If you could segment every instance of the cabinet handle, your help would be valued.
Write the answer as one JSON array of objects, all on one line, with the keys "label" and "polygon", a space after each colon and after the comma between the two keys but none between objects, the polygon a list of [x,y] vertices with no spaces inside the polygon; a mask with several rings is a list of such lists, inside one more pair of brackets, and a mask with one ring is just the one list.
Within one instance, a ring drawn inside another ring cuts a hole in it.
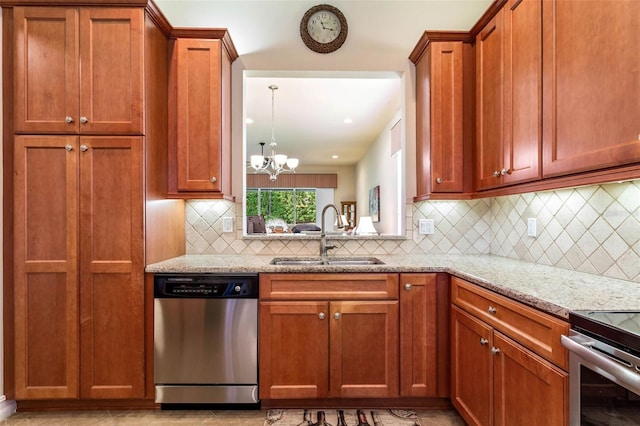
[{"label": "cabinet handle", "polygon": [[217,178],[214,176],[215,177],[211,177],[210,181],[213,183],[216,183],[217,182]]},{"label": "cabinet handle", "polygon": [[488,339],[484,338],[481,338],[480,340],[480,344],[484,346],[488,344]]},{"label": "cabinet handle", "polygon": [[341,314],[339,312],[335,312],[337,313],[334,313],[334,319],[338,320],[339,318],[340,320]]},{"label": "cabinet handle", "polygon": [[491,350],[492,355],[496,355],[500,353],[500,349],[496,348],[497,347],[492,347]]},{"label": "cabinet handle", "polygon": [[68,124],[70,124],[74,122],[74,121],[73,117],[69,116],[66,116],[65,118],[65,122]]},{"label": "cabinet handle", "polygon": [[84,116],[82,116],[80,117],[80,121],[82,124],[86,124],[88,122],[88,118]]},{"label": "cabinet handle", "polygon": [[72,151],[73,151],[74,147],[72,146],[74,145],[68,144],[65,146],[65,150],[69,152]]},{"label": "cabinet handle", "polygon": [[412,287],[413,286],[409,283],[407,283],[404,285],[404,289],[408,291],[410,291]]},{"label": "cabinet handle", "polygon": [[491,306],[489,306],[487,311],[491,314],[495,314],[497,311],[497,309],[495,307]]},{"label": "cabinet handle", "polygon": [[89,149],[88,146],[83,144],[83,145],[80,146],[80,150],[83,152],[85,152]]},{"label": "cabinet handle", "polygon": [[437,178],[436,179],[436,183],[438,184],[442,184],[443,180],[443,179],[439,177]]},{"label": "cabinet handle", "polygon": [[511,172],[511,169],[509,169],[503,168],[500,173],[503,176],[509,174],[510,176]]},{"label": "cabinet handle", "polygon": [[500,171],[497,171],[497,170],[493,172],[493,177],[497,177],[496,178],[501,176],[501,175]]},{"label": "cabinet handle", "polygon": [[325,314],[324,312],[321,312],[318,314],[318,318],[321,320],[325,319]]}]

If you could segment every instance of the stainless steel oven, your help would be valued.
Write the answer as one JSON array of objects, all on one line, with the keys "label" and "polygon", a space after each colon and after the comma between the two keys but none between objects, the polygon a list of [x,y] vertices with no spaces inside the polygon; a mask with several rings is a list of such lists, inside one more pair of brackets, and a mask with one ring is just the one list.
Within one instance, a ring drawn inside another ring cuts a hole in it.
[{"label": "stainless steel oven", "polygon": [[571,331],[569,336],[562,336],[562,343],[569,350],[570,358],[570,426],[586,425],[611,426],[640,425],[640,312],[577,311],[570,314]]},{"label": "stainless steel oven", "polygon": [[164,404],[258,404],[258,274],[205,274],[197,275],[181,274],[169,275],[157,274],[154,279],[154,362],[155,402]]}]

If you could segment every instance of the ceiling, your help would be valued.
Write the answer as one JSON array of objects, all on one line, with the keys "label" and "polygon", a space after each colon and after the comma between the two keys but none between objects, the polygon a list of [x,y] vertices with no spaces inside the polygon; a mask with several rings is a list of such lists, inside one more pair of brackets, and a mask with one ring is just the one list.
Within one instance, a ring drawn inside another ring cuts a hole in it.
[{"label": "ceiling", "polygon": [[[352,165],[358,162],[371,145],[400,110],[401,100],[401,78],[391,73],[369,73],[364,79],[360,74],[356,77],[333,76],[317,77],[296,76],[282,77],[248,77],[245,81],[245,116],[254,122],[245,125],[246,133],[247,155],[260,153],[259,141],[266,142],[265,153],[269,146],[273,129],[278,152],[299,159],[301,169],[306,165]],[[273,92],[274,118],[272,127],[272,92],[269,85],[275,85],[279,88]],[[345,119],[350,119],[352,123],[345,123]]]}]

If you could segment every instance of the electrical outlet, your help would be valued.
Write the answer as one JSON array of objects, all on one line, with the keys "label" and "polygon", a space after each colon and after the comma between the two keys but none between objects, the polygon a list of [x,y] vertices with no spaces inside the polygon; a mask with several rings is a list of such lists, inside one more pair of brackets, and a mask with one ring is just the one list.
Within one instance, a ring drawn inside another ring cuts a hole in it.
[{"label": "electrical outlet", "polygon": [[233,232],[233,217],[223,217],[223,231],[224,233],[228,233]]},{"label": "electrical outlet", "polygon": [[527,223],[527,236],[532,237],[537,237],[537,222],[536,218],[528,218]]},{"label": "electrical outlet", "polygon": [[419,234],[424,235],[430,235],[434,234],[434,227],[435,229],[434,220],[432,219],[419,219]]}]

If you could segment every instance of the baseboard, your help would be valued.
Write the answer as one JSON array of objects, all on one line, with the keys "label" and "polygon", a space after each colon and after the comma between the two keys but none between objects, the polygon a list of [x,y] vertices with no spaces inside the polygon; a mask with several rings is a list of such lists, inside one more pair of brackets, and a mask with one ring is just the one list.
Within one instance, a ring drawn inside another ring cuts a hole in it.
[{"label": "baseboard", "polygon": [[12,400],[7,400],[3,394],[0,398],[0,421],[2,421],[14,414],[16,412],[17,406],[16,402]]}]

